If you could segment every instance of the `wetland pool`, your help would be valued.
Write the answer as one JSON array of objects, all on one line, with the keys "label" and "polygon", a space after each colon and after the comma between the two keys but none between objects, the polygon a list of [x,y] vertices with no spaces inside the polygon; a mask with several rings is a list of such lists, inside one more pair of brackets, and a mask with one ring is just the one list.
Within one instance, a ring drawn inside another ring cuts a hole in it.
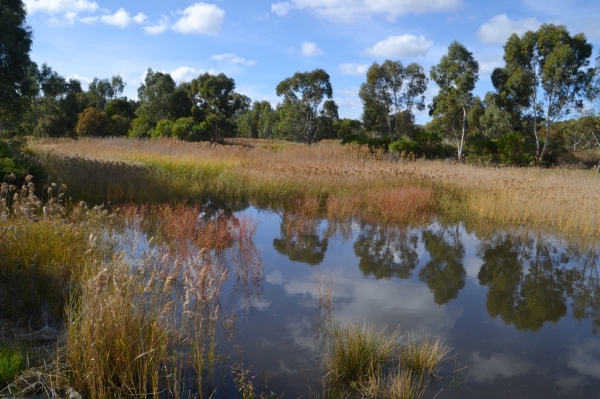
[{"label": "wetland pool", "polygon": [[[257,223],[254,243],[260,254],[263,270],[259,285],[241,294],[228,279],[221,295],[222,310],[234,320],[232,331],[220,334],[217,351],[225,355],[224,368],[241,361],[258,380],[264,372],[269,390],[288,398],[308,397],[322,393],[323,372],[319,339],[319,324],[328,318],[342,322],[363,321],[379,326],[400,327],[404,334],[440,336],[452,349],[453,358],[440,369],[440,379],[429,388],[425,398],[600,398],[600,342],[596,334],[600,324],[600,283],[598,272],[599,249],[588,247],[584,248],[524,228],[487,233],[466,228],[464,224],[443,225],[438,223],[417,227],[403,227],[353,223],[333,224],[321,219],[309,220],[249,208],[235,213],[236,217],[249,217]],[[236,394],[229,378],[217,368],[216,377],[225,387],[224,396]]]}]

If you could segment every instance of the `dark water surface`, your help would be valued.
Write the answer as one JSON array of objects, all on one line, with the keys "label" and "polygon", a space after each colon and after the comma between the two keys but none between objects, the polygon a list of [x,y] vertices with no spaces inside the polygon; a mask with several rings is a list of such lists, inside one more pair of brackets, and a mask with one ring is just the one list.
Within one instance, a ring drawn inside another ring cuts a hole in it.
[{"label": "dark water surface", "polygon": [[[445,226],[438,224],[414,228],[352,224],[333,226],[322,220],[310,221],[297,230],[289,217],[250,208],[237,214],[249,216],[258,223],[255,239],[264,267],[264,276],[260,293],[224,295],[224,309],[236,314],[233,340],[218,345],[230,355],[229,364],[240,359],[256,376],[266,372],[269,388],[287,398],[308,397],[311,391],[321,393],[322,366],[317,338],[318,321],[325,317],[319,298],[331,292],[334,307],[329,316],[338,321],[364,320],[377,325],[400,326],[403,331],[440,336],[453,350],[454,358],[440,370],[443,381],[430,388],[427,397],[448,398],[600,398],[600,343],[595,331],[600,325],[600,288],[597,250],[583,249],[537,233],[520,230],[485,235],[467,231],[462,224]],[[462,373],[453,372],[466,366]]]}]

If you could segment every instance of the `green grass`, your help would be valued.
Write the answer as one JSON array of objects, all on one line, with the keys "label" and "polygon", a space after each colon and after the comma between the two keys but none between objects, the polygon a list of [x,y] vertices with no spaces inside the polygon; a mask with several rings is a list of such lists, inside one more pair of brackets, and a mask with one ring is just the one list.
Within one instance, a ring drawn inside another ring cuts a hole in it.
[{"label": "green grass", "polygon": [[373,374],[378,375],[397,354],[400,336],[398,329],[388,335],[385,329],[378,330],[364,323],[353,322],[345,325],[334,323],[327,330],[328,344],[325,365],[328,377],[335,382],[346,383],[351,385],[364,383]]},{"label": "green grass", "polygon": [[0,348],[0,390],[13,381],[16,376],[25,369],[26,365],[22,354],[18,349],[4,348]]}]

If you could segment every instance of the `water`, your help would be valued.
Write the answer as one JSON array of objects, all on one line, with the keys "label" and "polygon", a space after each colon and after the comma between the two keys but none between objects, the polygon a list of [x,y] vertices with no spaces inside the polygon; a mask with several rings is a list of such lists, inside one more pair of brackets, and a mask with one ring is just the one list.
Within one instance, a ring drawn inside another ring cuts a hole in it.
[{"label": "water", "polygon": [[[428,390],[428,397],[493,398],[600,398],[600,342],[595,334],[600,322],[600,285],[598,273],[598,251],[571,245],[549,236],[523,230],[485,234],[466,230],[464,225],[432,225],[415,228],[352,224],[333,226],[322,220],[306,222],[298,231],[289,217],[250,208],[237,214],[248,215],[258,222],[255,239],[264,267],[262,286],[250,296],[234,292],[232,281],[222,299],[227,314],[235,314],[234,338],[223,339],[218,348],[229,356],[225,367],[241,360],[259,380],[262,372],[268,377],[268,389],[289,398],[306,397],[310,392],[321,393],[322,368],[318,340],[318,323],[326,316],[341,321],[362,320],[378,325],[400,326],[403,331],[440,336],[452,348],[454,357],[439,371],[442,379]],[[332,295],[332,310],[323,309],[323,296]]]}]

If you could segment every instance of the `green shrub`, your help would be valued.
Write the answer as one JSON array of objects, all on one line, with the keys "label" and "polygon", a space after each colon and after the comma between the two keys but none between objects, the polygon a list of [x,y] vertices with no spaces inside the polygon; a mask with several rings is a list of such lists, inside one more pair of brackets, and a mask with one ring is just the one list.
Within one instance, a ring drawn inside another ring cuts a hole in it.
[{"label": "green shrub", "polygon": [[467,163],[486,164],[497,161],[498,155],[497,145],[495,141],[489,139],[481,135],[479,135],[469,139],[467,147],[467,155],[465,159]]},{"label": "green shrub", "polygon": [[497,147],[500,160],[503,164],[524,166],[532,163],[536,160],[533,155],[533,146],[527,141],[525,139],[521,133],[517,132],[509,132],[497,140]]},{"label": "green shrub", "polygon": [[390,137],[372,138],[365,135],[351,135],[346,137],[342,140],[342,144],[349,144],[368,145],[369,149],[374,150],[382,148],[387,151],[391,141]]},{"label": "green shrub", "polygon": [[128,136],[135,138],[149,137],[151,132],[152,126],[150,120],[146,116],[142,115],[140,117],[133,119],[131,124],[131,128],[128,132]]},{"label": "green shrub", "polygon": [[410,139],[400,138],[389,145],[389,150],[395,152],[409,154],[416,154],[420,151],[416,142]]},{"label": "green shrub", "polygon": [[162,138],[169,137],[173,136],[173,130],[174,122],[170,120],[166,119],[163,119],[158,122],[155,128],[152,132],[151,138]]}]

